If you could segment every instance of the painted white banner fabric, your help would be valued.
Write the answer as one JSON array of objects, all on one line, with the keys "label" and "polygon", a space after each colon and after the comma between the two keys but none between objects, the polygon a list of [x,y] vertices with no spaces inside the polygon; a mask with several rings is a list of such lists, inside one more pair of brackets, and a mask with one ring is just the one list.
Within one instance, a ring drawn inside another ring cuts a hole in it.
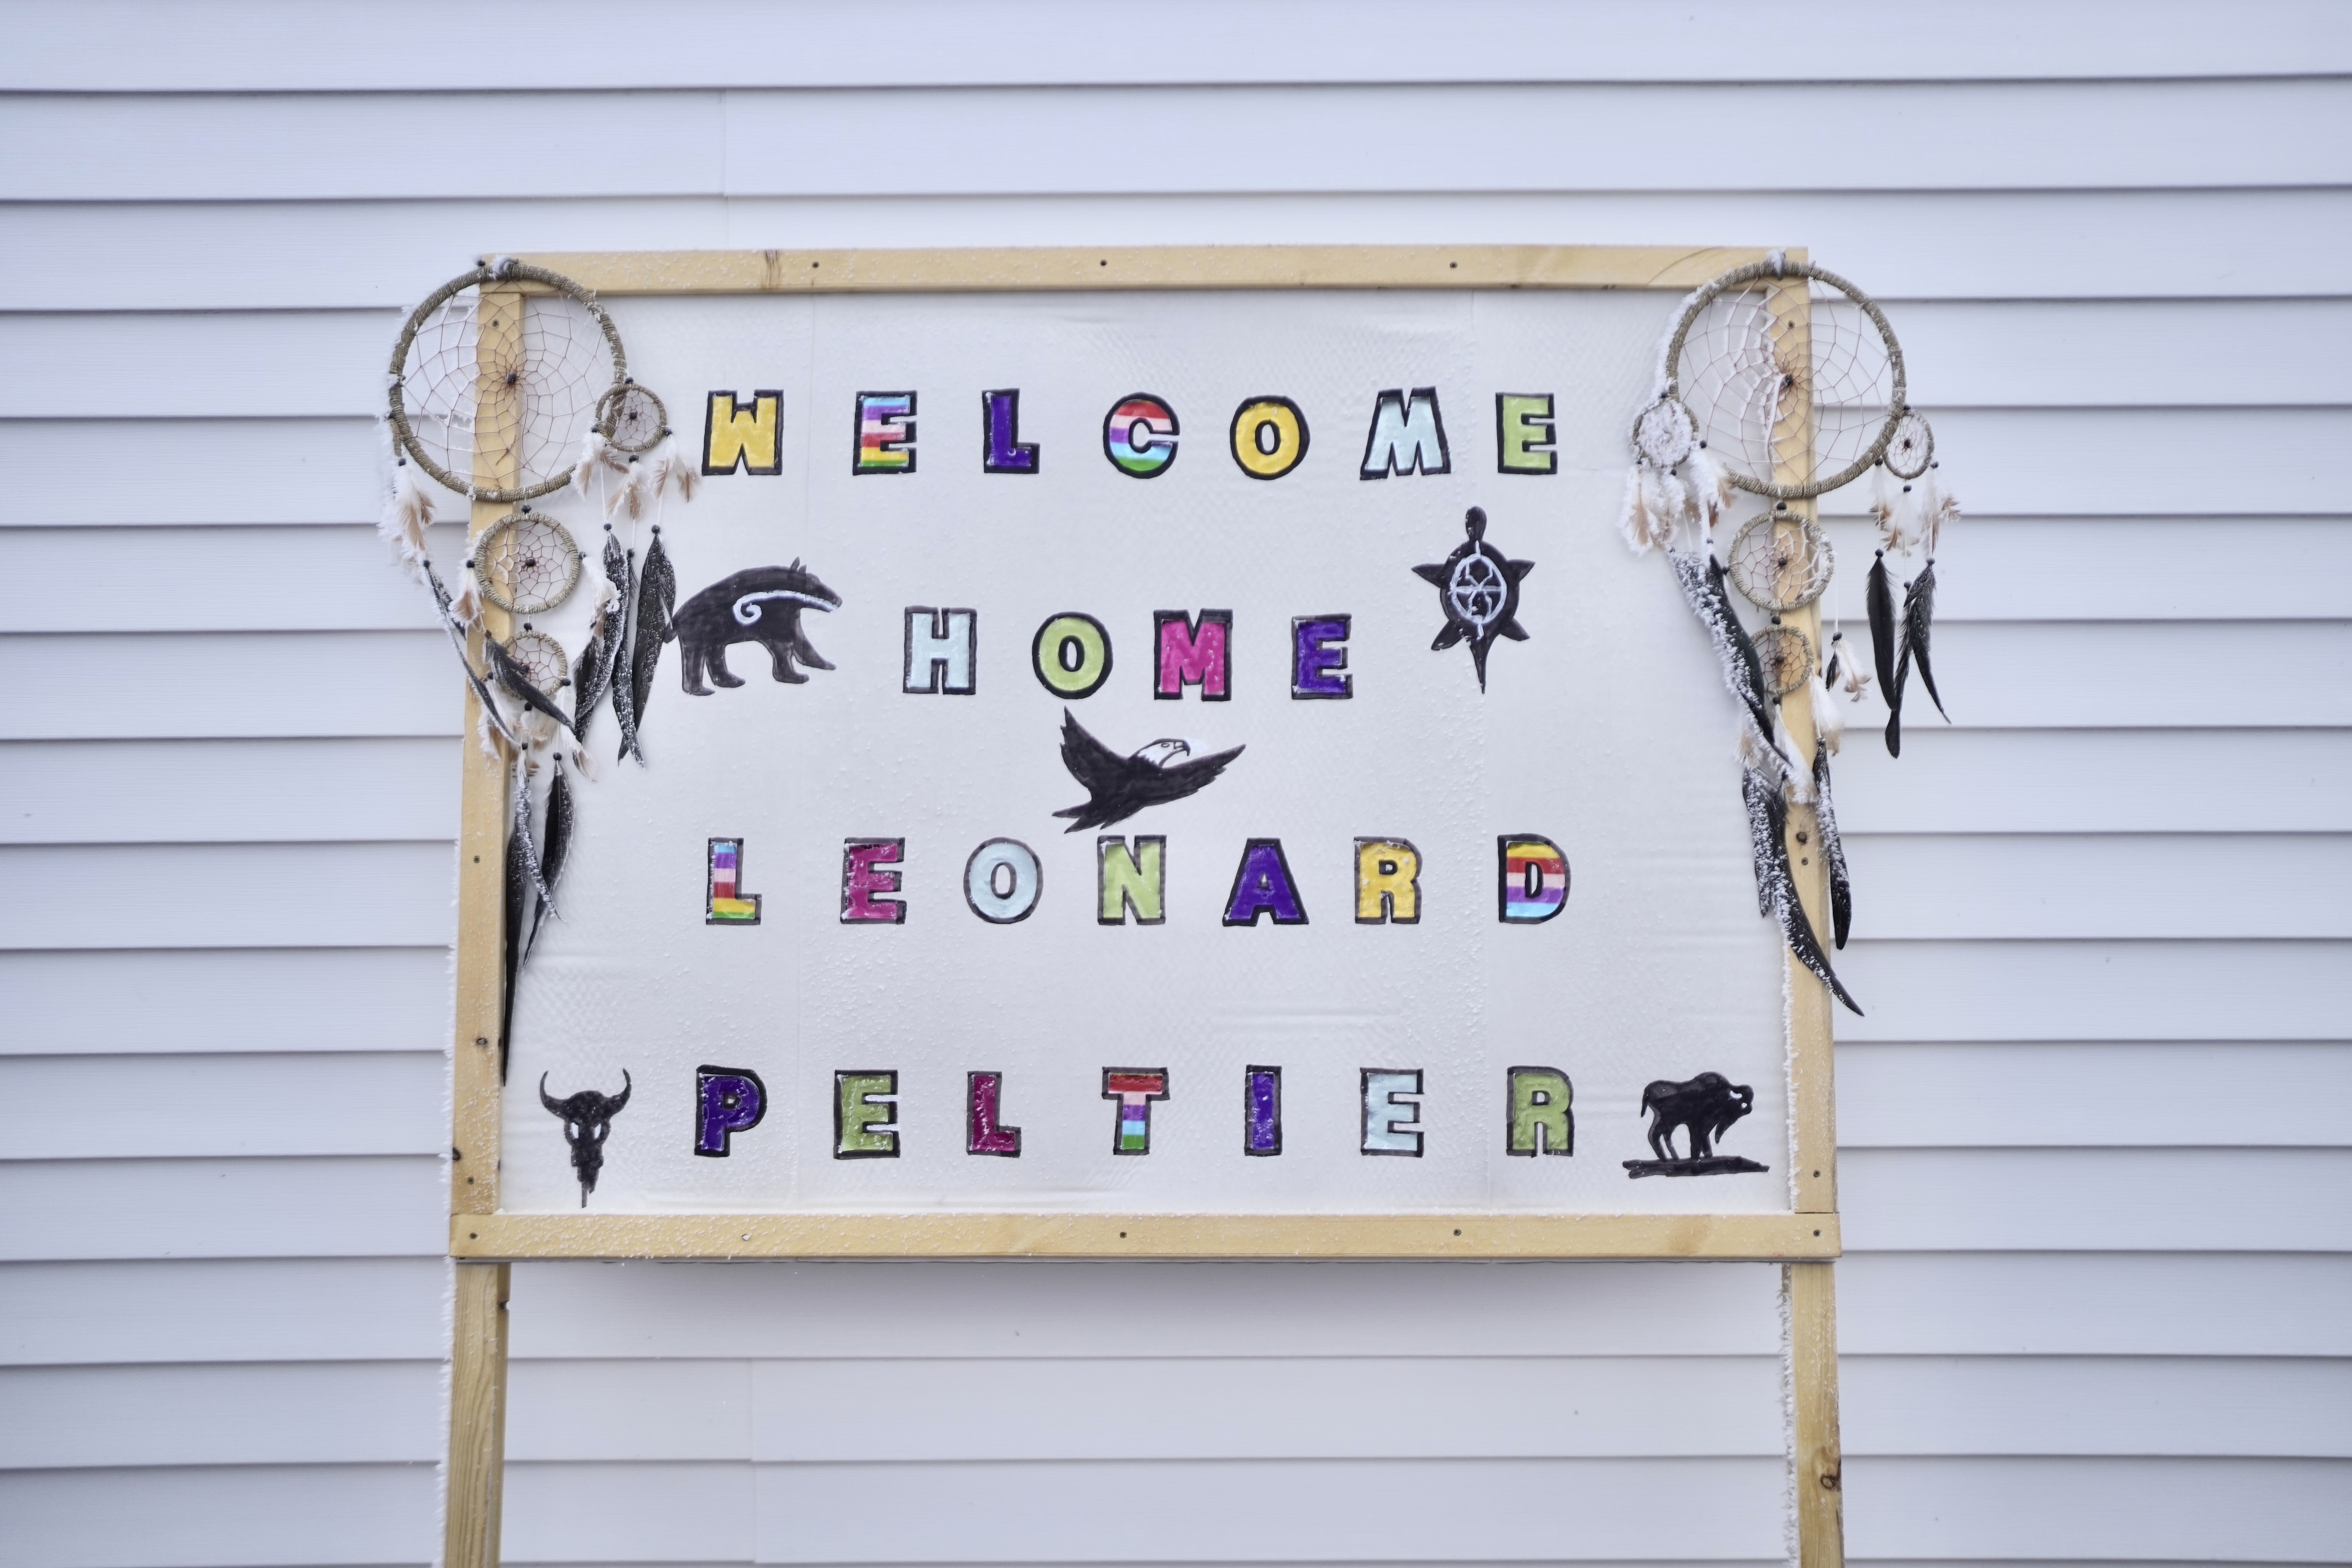
[{"label": "painted white banner fabric", "polygon": [[[1780,1212],[1790,1208],[1783,947],[1757,905],[1730,697],[1667,567],[1630,554],[1616,530],[1630,419],[1647,398],[1669,293],[1540,291],[661,298],[612,300],[635,375],[666,398],[677,440],[714,469],[697,500],[614,525],[642,563],[658,528],[677,579],[676,626],[639,718],[644,762],[618,761],[614,714],[596,713],[559,904],[520,977],[504,1116],[503,1206],[517,1212],[719,1212],[977,1209],[1139,1213]],[[1719,1129],[1708,1173],[1653,1180],[1645,1088],[1712,1072],[1752,1092],[1752,1108]],[[569,489],[548,503],[586,551],[582,590],[532,627],[584,647],[604,541],[602,507]],[[542,1098],[623,1089],[590,1194]]]}]

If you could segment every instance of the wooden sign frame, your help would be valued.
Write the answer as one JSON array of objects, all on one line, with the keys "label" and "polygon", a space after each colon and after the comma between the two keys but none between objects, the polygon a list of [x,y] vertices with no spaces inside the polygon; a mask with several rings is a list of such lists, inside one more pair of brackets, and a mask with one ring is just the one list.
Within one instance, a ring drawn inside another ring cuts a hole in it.
[{"label": "wooden sign frame", "polygon": [[[1788,957],[1795,1203],[1785,1215],[1134,1215],[1010,1213],[685,1215],[499,1213],[502,860],[509,808],[508,771],[468,744],[463,761],[449,1246],[457,1274],[446,1559],[454,1568],[498,1562],[503,1442],[509,1262],[524,1259],[1037,1257],[1146,1258],[1670,1258],[1782,1263],[1790,1307],[1795,1467],[1802,1563],[1824,1568],[1843,1562],[1832,1262],[1839,1254],[1830,994],[1793,957]],[[1635,289],[1687,292],[1731,268],[1766,259],[1765,249],[1601,247],[1242,247],[594,253],[522,256],[604,296],[1285,289]],[[520,330],[524,284],[483,289],[478,320],[484,361]],[[1823,930],[1827,871],[1816,857],[1791,854],[1807,913]],[[1808,756],[1816,743],[1807,688],[1784,700],[1784,721]],[[512,451],[477,450],[474,479],[484,487],[513,481]],[[1805,280],[1790,278],[1777,306],[1797,321],[1809,310]],[[1784,616],[1819,647],[1818,605]],[[493,524],[508,508],[475,502],[468,538]],[[1792,839],[1815,832],[1811,808],[1790,808]],[[487,609],[488,630],[508,636],[507,616]],[[473,734],[477,715],[468,694],[463,733]]]}]

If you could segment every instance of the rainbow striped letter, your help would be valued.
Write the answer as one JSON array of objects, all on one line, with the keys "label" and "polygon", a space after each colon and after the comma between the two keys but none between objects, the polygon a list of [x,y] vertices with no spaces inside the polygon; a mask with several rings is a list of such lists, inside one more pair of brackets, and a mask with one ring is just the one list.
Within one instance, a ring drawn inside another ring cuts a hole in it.
[{"label": "rainbow striped letter", "polygon": [[853,459],[853,475],[910,474],[917,470],[917,454],[915,447],[917,393],[908,392],[862,392],[856,395],[856,444]]},{"label": "rainbow striped letter", "polygon": [[1522,834],[1498,837],[1498,919],[1505,923],[1540,923],[1560,913],[1569,890],[1570,876],[1568,861],[1559,846],[1540,836]]},{"label": "rainbow striped letter", "polygon": [[1150,1102],[1169,1098],[1169,1072],[1165,1069],[1104,1068],[1102,1098],[1119,1101],[1118,1118],[1115,1127],[1112,1152],[1118,1155],[1144,1155],[1150,1152]]},{"label": "rainbow striped letter", "polygon": [[759,925],[761,899],[757,895],[744,895],[740,891],[744,840],[739,837],[711,837],[708,842],[708,863],[706,923],[713,925]]}]

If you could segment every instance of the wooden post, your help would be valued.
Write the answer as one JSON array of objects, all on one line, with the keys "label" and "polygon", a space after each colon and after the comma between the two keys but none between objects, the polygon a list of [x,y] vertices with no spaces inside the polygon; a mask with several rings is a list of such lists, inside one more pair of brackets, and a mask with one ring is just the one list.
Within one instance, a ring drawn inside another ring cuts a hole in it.
[{"label": "wooden post", "polygon": [[[1833,1263],[1804,1263],[1783,1266],[1790,1316],[1790,1451],[1801,1568],[1843,1568],[1843,1546]],[[1791,953],[1785,958],[1789,972],[1794,1206],[1799,1215],[1836,1213],[1832,995]],[[1814,809],[1795,805],[1789,813],[1787,849],[1804,915],[1829,947],[1827,866]],[[1815,479],[1813,405],[1810,395],[1784,413],[1782,427],[1775,432],[1776,483],[1810,483]],[[1811,360],[1809,279],[1791,278],[1774,288],[1773,312],[1790,325],[1783,353],[1802,363]],[[1781,718],[1809,765],[1820,743],[1809,683],[1781,700]],[[1818,662],[1822,647],[1819,601],[1776,618],[1804,635]],[[1801,525],[1817,524],[1817,502],[1806,500],[1788,502],[1788,515]],[[1804,252],[1791,250],[1791,264],[1804,261]]]},{"label": "wooden post", "polygon": [[[465,699],[459,858],[460,942],[457,946],[450,1205],[453,1247],[466,1220],[497,1212],[499,1199],[501,1029],[504,847],[509,806],[507,769],[480,750],[478,701],[468,689]],[[445,1505],[446,1568],[497,1568],[500,1551],[509,1265],[457,1261],[451,1352],[452,1385]],[[490,369],[509,362],[520,345],[522,297],[511,291],[482,289],[478,310],[478,425],[496,426],[486,411],[510,396]],[[477,485],[509,486],[519,469],[512,440],[476,447],[472,469]],[[469,510],[468,544],[509,509],[476,500]],[[509,632],[505,613],[485,605],[485,630],[495,636]],[[483,668],[478,637],[469,639],[478,668]],[[462,938],[489,932],[488,941]]]}]

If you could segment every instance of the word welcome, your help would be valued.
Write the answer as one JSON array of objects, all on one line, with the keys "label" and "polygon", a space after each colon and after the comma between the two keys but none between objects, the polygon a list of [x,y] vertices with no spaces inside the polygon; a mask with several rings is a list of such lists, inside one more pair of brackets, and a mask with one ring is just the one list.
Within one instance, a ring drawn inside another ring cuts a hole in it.
[{"label": "word welcome", "polygon": [[[1097,838],[1096,911],[1098,925],[1166,924],[1166,837],[1104,835]],[[1496,921],[1508,926],[1543,923],[1561,913],[1570,886],[1570,866],[1560,846],[1537,834],[1505,834],[1496,838]],[[1021,840],[1003,837],[985,841],[971,853],[961,882],[970,913],[989,924],[1017,924],[1034,912],[1043,898],[1044,872],[1037,852]],[[1353,840],[1354,924],[1418,924],[1422,918],[1421,852],[1402,837],[1377,837]],[[845,925],[905,924],[910,906],[901,884],[906,838],[853,837],[844,840],[838,920]],[[1246,839],[1222,910],[1221,925],[1255,928],[1262,918],[1277,926],[1308,924],[1308,915],[1280,838]],[[708,925],[756,926],[761,922],[761,897],[743,890],[744,837],[726,837],[708,839],[705,921]]]},{"label": "word welcome", "polygon": [[[901,1075],[897,1069],[843,1069],[834,1073],[832,1154],[837,1160],[900,1158],[903,1129],[898,1120]],[[1554,1067],[1514,1066],[1506,1070],[1503,1126],[1504,1151],[1512,1156],[1573,1155],[1572,1089],[1568,1075]],[[1424,1100],[1423,1068],[1365,1068],[1359,1070],[1360,1151],[1365,1156],[1422,1157],[1426,1131],[1419,1114]],[[730,1158],[735,1139],[764,1122],[772,1095],[756,1069],[706,1064],[696,1071],[693,1110],[694,1154],[709,1158]],[[1147,1157],[1151,1152],[1154,1107],[1172,1100],[1171,1074],[1167,1068],[1109,1067],[1100,1069],[1100,1097],[1116,1107],[1108,1117],[1112,1154]],[[968,1155],[1019,1159],[1024,1151],[1023,1129],[1008,1123],[1008,1075],[1000,1071],[970,1071],[964,1076],[965,1151]],[[1240,1152],[1251,1158],[1283,1154],[1283,1068],[1251,1064],[1243,1070],[1240,1100]]]},{"label": "word welcome", "polygon": [[[1437,387],[1390,388],[1376,393],[1357,473],[1363,480],[1452,472],[1451,451]],[[782,474],[782,393],[777,390],[709,392],[700,472],[710,477]],[[1275,481],[1297,470],[1308,454],[1312,434],[1305,409],[1288,396],[1261,395],[1244,398],[1230,416],[1223,445],[1240,471],[1255,480]],[[1186,439],[1179,414],[1167,398],[1139,391],[1116,400],[1102,419],[1100,447],[1104,459],[1121,475],[1139,479],[1158,479],[1171,470]],[[910,476],[919,471],[919,392],[913,390],[856,392],[847,453],[854,477]],[[1498,473],[1540,477],[1557,472],[1553,394],[1496,393],[1494,399]],[[1022,439],[1019,388],[982,391],[981,469],[985,474],[1034,477],[1044,468],[1043,443]]]}]

